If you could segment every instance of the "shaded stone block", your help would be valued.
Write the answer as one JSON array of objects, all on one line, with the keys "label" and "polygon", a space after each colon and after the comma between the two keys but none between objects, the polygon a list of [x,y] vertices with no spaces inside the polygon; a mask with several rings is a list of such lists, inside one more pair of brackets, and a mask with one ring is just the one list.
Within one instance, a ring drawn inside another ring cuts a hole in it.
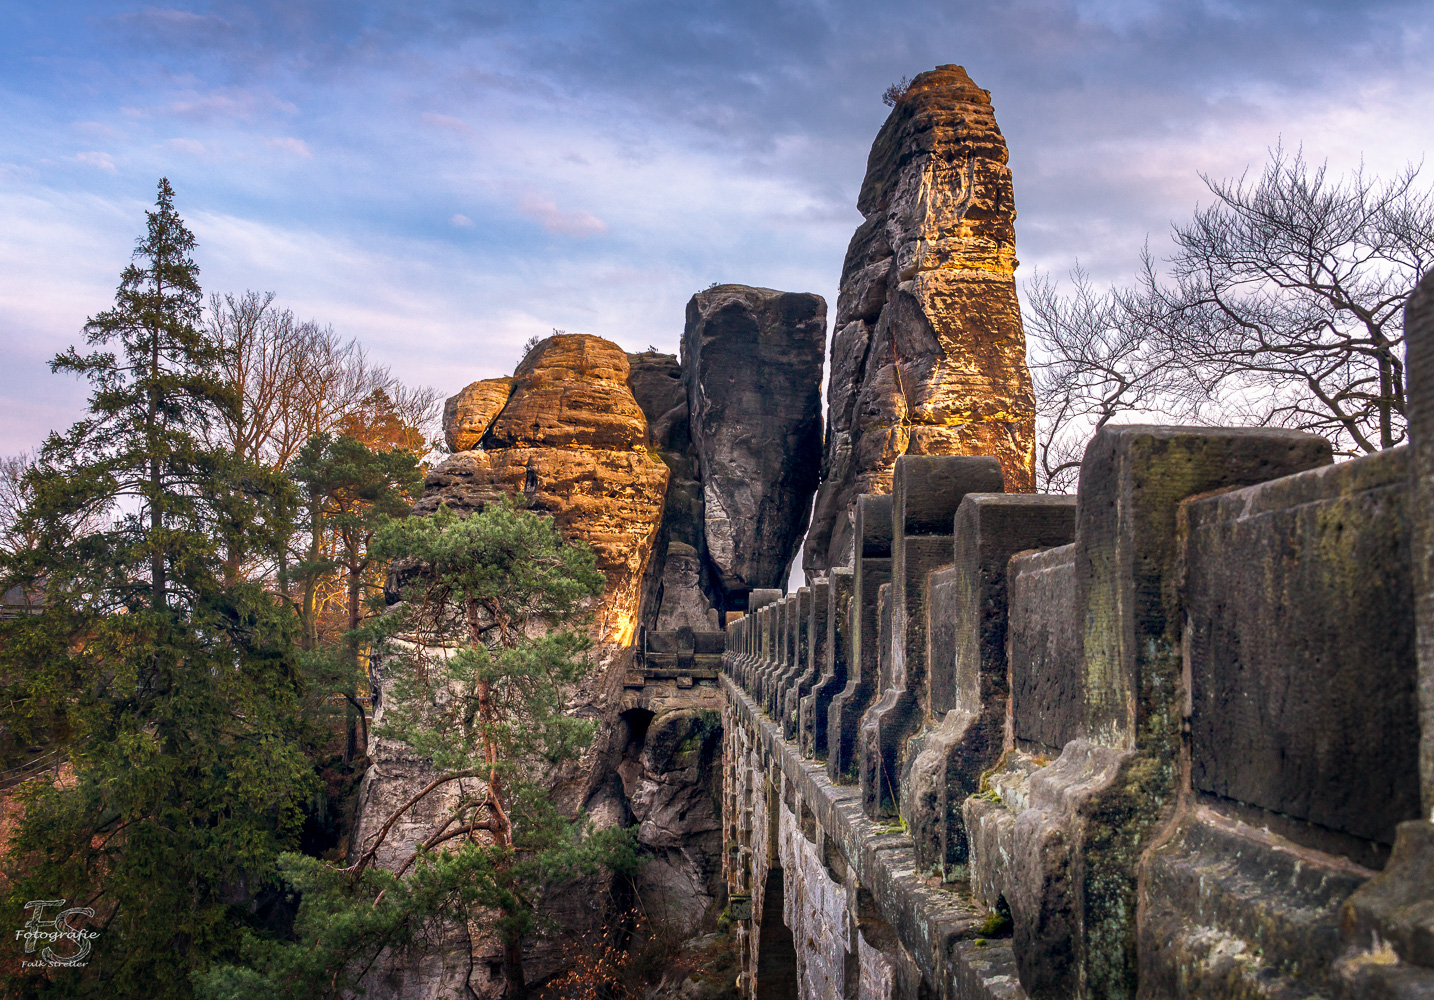
[{"label": "shaded stone block", "polygon": [[813,740],[811,725],[803,726],[800,703],[808,697],[820,678],[826,662],[829,633],[827,625],[830,600],[830,583],[823,579],[811,583],[807,619],[805,625],[805,644],[800,672],[787,687],[785,695],[784,718],[789,725],[788,739],[796,739],[804,754],[810,755]]},{"label": "shaded stone block", "polygon": [[930,720],[927,660],[927,590],[929,573],[951,561],[951,522],[965,494],[976,492],[998,492],[1002,489],[1001,466],[993,457],[906,455],[896,460],[893,493],[891,681],[882,688],[879,699],[863,719],[863,752],[881,755],[863,765],[863,801],[871,816],[896,813],[901,779],[919,751],[919,742],[907,745]]},{"label": "shaded stone block", "polygon": [[784,736],[787,740],[795,738],[797,723],[795,704],[789,697],[800,676],[809,668],[810,644],[810,622],[813,599],[812,588],[802,587],[793,595],[791,613],[788,628],[790,643],[789,663],[776,679],[773,694],[771,713],[775,719],[780,720]]},{"label": "shaded stone block", "polygon": [[[1191,693],[1191,775],[1195,789],[1390,848],[1398,822],[1420,817],[1417,684],[1409,545],[1408,450],[1399,448],[1186,504],[1185,609]],[[1341,848],[1296,823],[1276,826],[1288,838],[1326,851]],[[1357,862],[1383,864],[1375,854],[1351,845]]]},{"label": "shaded stone block", "polygon": [[[1088,447],[1083,461],[1076,515],[1075,564],[1077,620],[1082,624],[1084,713],[1081,737],[1067,742],[1058,760],[1030,774],[1028,794],[1002,796],[1003,809],[967,813],[974,868],[986,871],[1012,909],[1022,987],[1033,997],[1133,997],[1136,987],[1136,869],[1143,850],[1175,804],[1184,705],[1180,639],[1178,507],[1184,498],[1222,488],[1249,485],[1330,463],[1329,443],[1311,435],[1277,430],[1174,428],[1131,425],[1102,428]],[[974,857],[1007,826],[1020,838],[997,857]],[[1042,894],[1041,885],[1068,886],[1069,906]],[[1065,937],[1066,923],[1053,917],[1064,908],[1076,916]]]},{"label": "shaded stone block", "polygon": [[1420,761],[1422,819],[1399,824],[1388,865],[1348,900],[1342,916],[1346,951],[1337,973],[1341,999],[1434,996],[1434,826],[1428,818],[1434,809],[1434,271],[1424,275],[1405,306],[1405,323],[1410,461],[1411,558],[1421,730]]},{"label": "shaded stone block", "polygon": [[1081,638],[1075,595],[1075,556],[1073,544],[1013,556],[1008,571],[1009,626],[1008,631],[1014,746],[1034,754],[1057,756],[1068,741],[1077,737],[1082,731],[1084,720],[1083,668]]}]

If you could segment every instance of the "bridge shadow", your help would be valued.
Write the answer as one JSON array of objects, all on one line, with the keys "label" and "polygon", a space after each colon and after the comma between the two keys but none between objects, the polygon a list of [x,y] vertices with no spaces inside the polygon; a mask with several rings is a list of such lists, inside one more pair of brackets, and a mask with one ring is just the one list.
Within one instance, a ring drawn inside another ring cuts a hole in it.
[{"label": "bridge shadow", "polygon": [[798,993],[797,957],[793,935],[783,920],[784,881],[782,868],[769,868],[764,888],[757,961],[755,988],[755,1000],[796,1000]]}]

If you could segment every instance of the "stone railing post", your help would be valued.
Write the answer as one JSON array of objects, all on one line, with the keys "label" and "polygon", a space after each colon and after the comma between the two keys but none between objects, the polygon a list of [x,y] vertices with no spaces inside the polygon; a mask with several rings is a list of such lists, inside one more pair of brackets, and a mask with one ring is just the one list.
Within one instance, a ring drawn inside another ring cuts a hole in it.
[{"label": "stone railing post", "polygon": [[1007,567],[1012,555],[1023,550],[1048,548],[1069,543],[1074,533],[1075,497],[1021,494],[967,494],[954,517],[954,566],[931,574],[928,635],[931,718],[940,722],[914,761],[903,789],[902,813],[908,820],[919,866],[924,870],[964,864],[968,853],[960,804],[978,790],[980,774],[995,765],[1003,749],[1010,692],[1007,667]]},{"label": "stone railing post", "polygon": [[832,700],[846,687],[851,644],[851,606],[853,573],[849,567],[833,569],[828,576],[823,651],[817,663],[821,672],[810,694],[801,699],[799,727],[802,735],[804,754],[822,760],[828,757],[828,713]]},{"label": "stone railing post", "polygon": [[[1330,446],[1322,438],[1290,430],[1125,426],[1103,427],[1087,448],[1081,468],[1074,547],[1075,605],[1082,636],[1084,701],[1079,737],[1067,742],[1058,760],[1030,774],[1028,806],[1013,827],[1004,892],[1015,922],[1016,956],[1023,986],[1033,997],[1060,996],[1086,1000],[1137,995],[1137,864],[1175,807],[1185,703],[1181,641],[1180,575],[1177,512],[1181,500],[1219,488],[1253,485],[1328,463]],[[969,798],[965,805],[968,826],[980,813]],[[974,867],[991,867],[973,851]]]},{"label": "stone railing post", "polygon": [[822,673],[826,661],[828,636],[827,621],[830,585],[827,579],[819,579],[810,584],[810,599],[808,603],[808,616],[805,623],[805,645],[800,672],[788,686],[785,695],[784,718],[789,728],[788,738],[796,740],[804,756],[811,756],[811,728],[802,729],[801,701],[809,695]]},{"label": "stone railing post", "polygon": [[834,783],[852,783],[859,779],[858,732],[861,718],[877,691],[879,671],[879,651],[877,644],[880,587],[889,583],[891,574],[891,497],[887,495],[861,495],[857,500],[854,513],[853,610],[851,616],[851,650],[846,687],[830,702],[827,720],[827,771]]},{"label": "stone railing post", "polygon": [[861,722],[861,776],[863,808],[872,819],[897,813],[904,773],[919,749],[910,742],[930,719],[926,634],[929,573],[952,561],[952,520],[965,494],[1003,491],[1001,467],[995,458],[974,456],[904,456],[896,460],[892,501],[891,676],[877,703],[868,709]]}]

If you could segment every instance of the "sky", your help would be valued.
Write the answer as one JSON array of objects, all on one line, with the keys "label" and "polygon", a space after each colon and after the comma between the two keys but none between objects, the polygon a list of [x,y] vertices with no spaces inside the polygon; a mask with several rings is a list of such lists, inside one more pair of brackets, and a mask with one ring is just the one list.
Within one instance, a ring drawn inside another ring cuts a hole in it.
[{"label": "sky", "polygon": [[677,350],[687,298],[715,281],[821,293],[831,310],[869,147],[888,111],[880,98],[887,85],[942,63],[960,63],[990,94],[1009,148],[1016,192],[1018,279],[1081,265],[1100,283],[1133,276],[1143,243],[1162,253],[1171,227],[1209,197],[1201,180],[1258,171],[1277,141],[1341,172],[1360,164],[1383,177],[1425,157],[1434,129],[1434,1],[1161,3],[1130,0],[875,3],[840,0],[366,3],[358,0],[160,4],[0,1],[0,455],[30,448],[83,413],[85,386],[47,370],[50,357],[81,339],[85,318],[108,307],[162,175],[172,181],[178,209],[200,241],[196,256],[206,292],[274,291],[279,304],[355,338],[401,379],[452,394],[472,380],[511,373],[525,339],[555,328],[604,336],[631,350]]}]

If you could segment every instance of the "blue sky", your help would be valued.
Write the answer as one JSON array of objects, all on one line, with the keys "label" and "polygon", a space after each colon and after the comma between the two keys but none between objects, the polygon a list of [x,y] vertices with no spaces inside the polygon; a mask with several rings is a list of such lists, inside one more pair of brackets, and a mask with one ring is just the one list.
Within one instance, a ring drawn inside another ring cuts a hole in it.
[{"label": "blue sky", "polygon": [[86,317],[108,306],[161,174],[176,186],[178,207],[195,232],[206,291],[274,290],[280,303],[358,338],[402,378],[452,393],[471,380],[510,372],[525,338],[557,327],[675,352],[689,295],[716,280],[822,293],[832,307],[868,148],[887,112],[879,96],[892,81],[942,63],[961,63],[992,96],[1014,169],[1022,276],[1037,268],[1062,274],[1078,260],[1100,281],[1131,275],[1144,240],[1161,252],[1171,220],[1185,218],[1204,194],[1199,172],[1225,177],[1259,166],[1277,139],[1341,170],[1360,162],[1383,175],[1425,156],[1434,128],[1434,3],[1048,1],[879,3],[830,0],[743,2],[416,2],[0,3],[0,443],[0,453],[26,449],[82,412],[83,387],[47,371],[48,357],[78,339]]}]

